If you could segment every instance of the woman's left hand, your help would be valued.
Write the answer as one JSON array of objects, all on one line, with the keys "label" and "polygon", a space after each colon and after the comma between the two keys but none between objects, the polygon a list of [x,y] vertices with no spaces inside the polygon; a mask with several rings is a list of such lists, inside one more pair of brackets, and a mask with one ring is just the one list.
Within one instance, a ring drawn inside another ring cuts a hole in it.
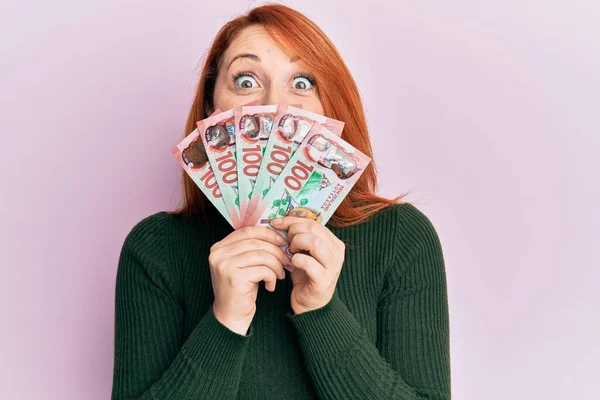
[{"label": "woman's left hand", "polygon": [[291,306],[294,313],[298,314],[323,307],[332,299],[343,264],[345,253],[345,244],[340,240],[325,226],[310,219],[295,217],[284,217],[272,220],[271,225],[277,229],[287,231],[287,238],[290,245],[289,252],[294,255],[291,260],[292,266],[291,270],[293,287],[291,294]]}]

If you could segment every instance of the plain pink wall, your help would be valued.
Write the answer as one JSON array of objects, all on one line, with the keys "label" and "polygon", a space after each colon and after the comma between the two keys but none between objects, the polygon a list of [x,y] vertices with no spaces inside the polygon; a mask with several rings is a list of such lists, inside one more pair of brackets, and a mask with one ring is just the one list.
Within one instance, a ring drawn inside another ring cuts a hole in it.
[{"label": "plain pink wall", "polygon": [[[600,195],[600,5],[592,0],[487,2],[460,0],[450,2],[384,1],[350,2],[304,0],[286,2],[311,16],[337,44],[353,73],[364,97],[384,196],[415,190],[409,198],[434,222],[444,246],[450,297],[453,393],[455,399],[557,399],[596,398],[600,390],[599,367]],[[180,139],[202,56],[221,24],[253,4],[242,1],[81,1],[28,2],[4,1],[0,9],[0,94],[3,190],[1,212],[2,272],[0,296],[2,307],[0,397],[8,399],[109,399],[112,378],[114,283],[119,252],[126,234],[141,218],[160,210],[172,209],[179,199],[180,168],[169,151]]]}]

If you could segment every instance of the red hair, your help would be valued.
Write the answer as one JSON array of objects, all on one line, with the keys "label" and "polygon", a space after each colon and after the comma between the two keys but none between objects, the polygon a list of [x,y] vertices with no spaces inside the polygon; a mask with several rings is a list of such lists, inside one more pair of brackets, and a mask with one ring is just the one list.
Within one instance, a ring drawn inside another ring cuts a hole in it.
[{"label": "red hair", "polygon": [[[348,68],[334,45],[319,27],[300,12],[280,4],[269,4],[252,9],[246,14],[232,20],[222,27],[218,33],[207,55],[200,77],[195,98],[186,123],[184,137],[196,128],[196,122],[207,117],[213,109],[213,95],[219,66],[222,56],[237,34],[246,27],[253,25],[262,25],[278,44],[290,57],[299,57],[308,70],[316,79],[321,103],[326,116],[345,122],[342,138],[369,157],[373,157],[365,115],[358,88]],[[377,187],[376,167],[372,161],[330,219],[329,224],[339,227],[352,225],[363,221],[382,209],[399,202],[406,194],[390,199],[383,198],[375,194]],[[182,206],[174,214],[195,215],[204,214],[208,200],[187,174],[183,170],[183,183],[184,197]]]}]

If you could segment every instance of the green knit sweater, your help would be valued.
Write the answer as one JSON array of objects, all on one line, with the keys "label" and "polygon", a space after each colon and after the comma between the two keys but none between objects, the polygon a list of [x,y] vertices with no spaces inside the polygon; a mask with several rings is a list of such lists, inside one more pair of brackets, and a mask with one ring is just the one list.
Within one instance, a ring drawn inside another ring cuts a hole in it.
[{"label": "green knit sweater", "polygon": [[215,318],[212,308],[214,297],[207,258],[211,245],[233,230],[212,207],[209,218],[176,216],[163,211],[145,218],[132,229],[123,243],[117,271],[114,364],[112,399],[182,400],[201,399],[369,399],[450,399],[449,325],[445,269],[440,240],[430,220],[413,205],[406,203],[383,209],[364,223],[344,228],[327,227],[346,244],[345,261],[332,299],[325,307],[295,315],[290,307],[291,277],[278,281],[275,292],[268,292],[261,281],[257,299],[257,310],[247,335],[240,335],[230,330]]}]

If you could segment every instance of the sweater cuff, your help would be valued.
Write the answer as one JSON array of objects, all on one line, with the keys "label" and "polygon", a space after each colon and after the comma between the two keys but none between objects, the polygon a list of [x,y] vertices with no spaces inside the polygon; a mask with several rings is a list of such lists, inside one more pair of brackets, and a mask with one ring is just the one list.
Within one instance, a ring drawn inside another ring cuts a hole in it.
[{"label": "sweater cuff", "polygon": [[234,377],[240,373],[244,362],[247,347],[250,340],[253,335],[254,330],[251,324],[247,335],[241,335],[231,330],[220,322],[214,314],[213,307],[211,304],[209,309],[204,316],[199,322],[190,336],[183,346],[185,356],[192,361],[192,365],[198,365],[200,370],[205,373],[208,371],[213,375],[219,377]]},{"label": "sweater cuff", "polygon": [[304,356],[308,362],[325,359],[332,360],[349,352],[354,346],[359,337],[363,335],[363,329],[346,305],[339,296],[336,289],[330,302],[321,308],[297,314],[287,313],[286,317],[291,321],[297,332],[300,345]]}]

